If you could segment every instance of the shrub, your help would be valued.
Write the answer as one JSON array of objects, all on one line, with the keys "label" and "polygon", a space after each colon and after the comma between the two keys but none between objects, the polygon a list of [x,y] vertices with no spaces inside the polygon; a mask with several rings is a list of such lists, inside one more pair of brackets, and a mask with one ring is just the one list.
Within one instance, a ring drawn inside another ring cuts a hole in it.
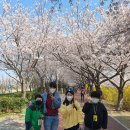
[{"label": "shrub", "polygon": [[130,111],[130,85],[129,85],[124,88],[123,102],[123,109],[126,110]]},{"label": "shrub", "polygon": [[[102,86],[101,89],[103,93],[103,98],[107,101],[113,104],[114,105],[118,104],[117,103],[118,96],[118,92],[116,88],[112,87],[110,87]],[[130,85],[126,85],[128,86],[124,87],[123,94],[123,110],[125,110],[130,111]]]},{"label": "shrub", "polygon": [[22,108],[25,104],[25,99],[17,97],[8,97],[2,96],[4,97],[0,97],[0,112],[21,112]]},{"label": "shrub", "polygon": [[0,97],[6,96],[7,97],[22,97],[22,93],[20,92],[17,92],[13,93],[1,94]]},{"label": "shrub", "polygon": [[35,93],[36,92],[27,92],[26,95],[27,100],[29,101],[33,99],[34,99]]},{"label": "shrub", "polygon": [[22,97],[22,93],[20,92],[15,92],[17,93],[12,93],[12,96],[17,97]]},{"label": "shrub", "polygon": [[117,103],[118,96],[118,92],[116,88],[112,87],[108,87],[102,86],[101,89],[103,93],[103,98],[107,101],[113,104],[114,105],[118,104]]}]

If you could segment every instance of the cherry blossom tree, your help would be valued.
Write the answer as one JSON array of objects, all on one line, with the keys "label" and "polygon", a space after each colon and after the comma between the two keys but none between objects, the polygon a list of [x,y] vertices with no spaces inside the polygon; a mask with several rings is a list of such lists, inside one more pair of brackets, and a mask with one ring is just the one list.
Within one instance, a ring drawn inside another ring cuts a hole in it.
[{"label": "cherry blossom tree", "polygon": [[[21,87],[21,91],[25,97],[25,85],[27,81],[30,84],[33,77],[29,77],[34,75],[30,73],[37,72],[38,75],[38,72],[36,68],[36,67],[40,58],[47,52],[43,51],[47,48],[47,44],[51,42],[52,40],[52,36],[50,36],[54,33],[55,29],[54,28],[55,22],[52,17],[50,11],[45,10],[42,14],[40,14],[41,12],[37,15],[36,16],[36,12],[31,13],[19,3],[16,6],[16,8],[11,7],[7,10],[0,16],[1,40],[1,45],[0,43],[1,48],[0,51],[1,56],[0,54],[1,59],[0,62],[2,66],[2,70],[6,72],[9,76],[8,70],[14,71],[15,75],[11,76],[10,74],[10,76],[20,83]],[[29,78],[28,79],[28,80],[25,79]]]},{"label": "cherry blossom tree", "polygon": [[[129,18],[128,20],[129,14],[129,6],[120,5],[118,10],[113,7],[113,11],[107,12],[102,8],[98,9],[98,8],[94,11],[87,9],[77,12],[77,8],[72,10],[71,14],[66,14],[63,21],[65,21],[62,28],[65,28],[66,31],[63,36],[62,34],[56,42],[54,51],[53,55],[61,62],[63,66],[65,66],[77,74],[85,77],[90,84],[94,84],[94,86],[98,89],[102,83],[108,81],[114,85],[118,90],[119,93],[118,98],[118,102],[117,106],[118,108],[123,96],[123,89],[126,83],[129,79],[124,80],[125,73],[125,69],[129,67]],[[119,77],[119,84],[117,84],[113,81],[114,77]],[[99,13],[99,19],[97,19],[95,15]]]},{"label": "cherry blossom tree", "polygon": [[118,98],[117,109],[121,108],[119,107],[123,98],[123,88],[124,88],[126,84],[130,79],[128,75],[130,67],[130,51],[129,53],[130,48],[129,37],[130,31],[129,27],[130,25],[129,16],[129,12],[130,8],[128,6],[124,5],[120,5],[119,9],[114,10],[114,7],[113,9],[110,13],[105,16],[104,16],[103,20],[105,23],[102,27],[104,33],[102,36],[101,41],[104,47],[104,51],[106,52],[105,56],[105,60],[102,60],[105,65],[107,66],[108,70],[112,70],[110,71],[119,73],[117,78],[118,82],[112,81],[114,80],[109,80],[112,85],[116,87],[118,91]]}]

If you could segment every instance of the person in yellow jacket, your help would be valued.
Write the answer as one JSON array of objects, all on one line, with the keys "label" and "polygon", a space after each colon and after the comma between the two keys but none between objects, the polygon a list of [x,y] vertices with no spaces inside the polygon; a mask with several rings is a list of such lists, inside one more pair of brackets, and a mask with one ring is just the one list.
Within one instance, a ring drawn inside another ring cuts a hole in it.
[{"label": "person in yellow jacket", "polygon": [[72,87],[68,87],[66,92],[65,99],[59,110],[60,114],[61,113],[63,120],[63,126],[64,130],[76,130],[80,129],[79,130],[83,128],[83,115],[81,107],[79,102],[74,100],[74,91]]}]

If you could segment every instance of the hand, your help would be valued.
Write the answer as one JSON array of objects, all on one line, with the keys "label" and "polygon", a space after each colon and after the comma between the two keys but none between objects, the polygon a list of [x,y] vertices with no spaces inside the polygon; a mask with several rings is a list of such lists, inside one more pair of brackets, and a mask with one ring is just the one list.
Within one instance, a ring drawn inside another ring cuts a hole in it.
[{"label": "hand", "polygon": [[90,102],[89,103],[91,102],[91,97],[86,97],[86,102]]},{"label": "hand", "polygon": [[83,124],[80,124],[79,127],[81,130],[83,130],[84,127]]},{"label": "hand", "polygon": [[76,105],[75,104],[74,102],[73,104],[73,108],[77,109]]},{"label": "hand", "polygon": [[80,103],[76,101],[72,104],[75,104],[73,106],[77,109],[75,110],[80,110],[81,108]]},{"label": "hand", "polygon": [[33,104],[30,100],[28,103],[28,106],[32,106]]},{"label": "hand", "polygon": [[52,102],[54,99],[54,97],[51,93],[50,95]]}]

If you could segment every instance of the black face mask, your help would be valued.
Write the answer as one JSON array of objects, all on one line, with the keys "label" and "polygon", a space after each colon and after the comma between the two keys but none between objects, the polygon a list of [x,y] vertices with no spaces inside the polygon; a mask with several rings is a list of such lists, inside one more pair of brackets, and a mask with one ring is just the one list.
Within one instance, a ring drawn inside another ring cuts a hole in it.
[{"label": "black face mask", "polygon": [[36,101],[36,105],[41,105],[42,103],[42,101],[38,100]]}]

